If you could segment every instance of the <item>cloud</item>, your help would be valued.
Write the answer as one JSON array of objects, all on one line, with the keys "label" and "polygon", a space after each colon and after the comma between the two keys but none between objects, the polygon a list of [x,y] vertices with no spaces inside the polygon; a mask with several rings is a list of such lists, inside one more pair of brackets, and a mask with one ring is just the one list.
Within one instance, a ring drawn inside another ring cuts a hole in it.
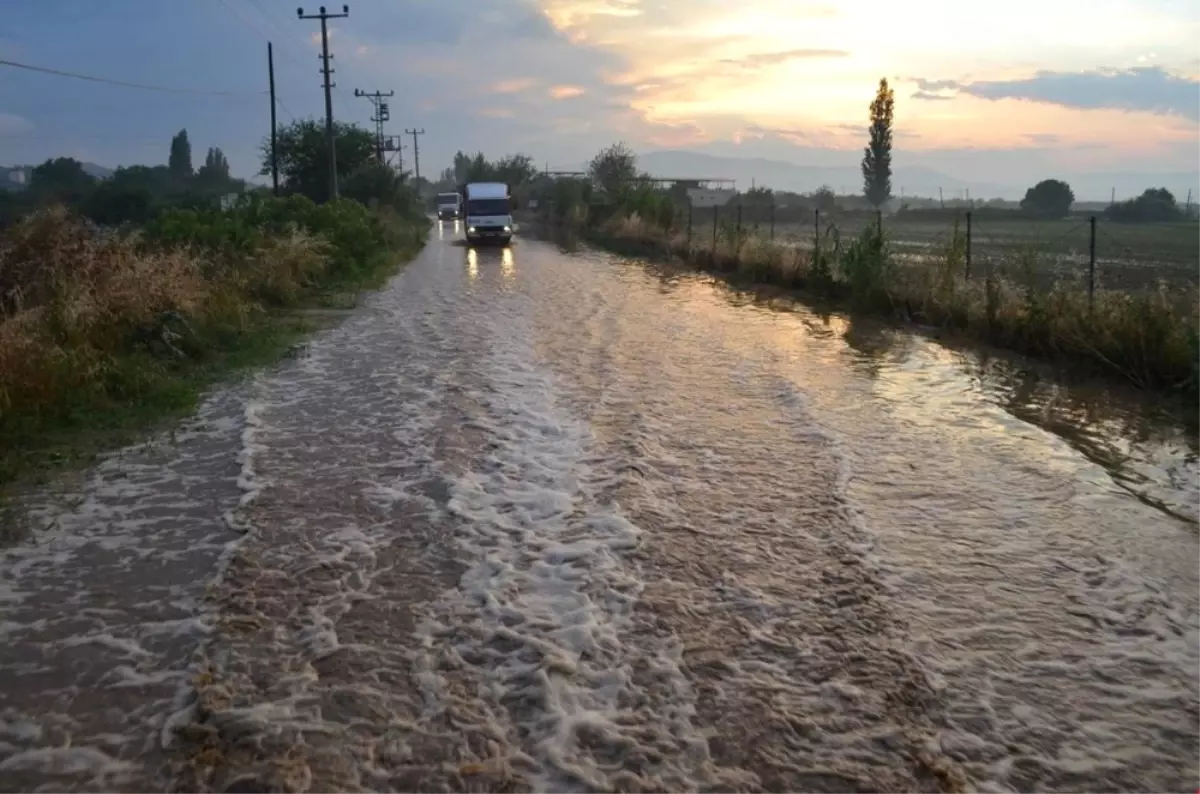
[{"label": "cloud", "polygon": [[498,119],[510,119],[515,117],[515,111],[510,108],[503,108],[493,107],[491,108],[482,108],[476,111],[477,115],[487,118]]},{"label": "cloud", "polygon": [[917,100],[928,101],[944,101],[953,99],[954,95],[940,94],[922,90],[918,90],[912,94],[910,98]]},{"label": "cloud", "polygon": [[0,112],[0,136],[19,135],[29,132],[34,128],[33,123],[28,119],[20,115],[4,112]]},{"label": "cloud", "polygon": [[1158,66],[1123,69],[1100,69],[1077,72],[1038,71],[1032,77],[1013,80],[961,82],[950,80],[915,79],[920,90],[914,99],[943,99],[951,97],[937,92],[954,91],[988,100],[1017,99],[1079,109],[1110,109],[1176,116],[1200,123],[1200,80],[1175,75]]},{"label": "cloud", "polygon": [[1026,136],[1029,141],[1035,144],[1043,146],[1054,145],[1063,142],[1062,136],[1056,134],[1046,133],[1033,133]]},{"label": "cloud", "polygon": [[776,65],[795,60],[826,58],[842,58],[851,55],[848,51],[836,49],[796,49],[778,52],[752,53],[739,58],[730,58],[722,59],[724,63],[739,65],[748,68],[758,68]]},{"label": "cloud", "polygon": [[584,87],[575,85],[555,85],[550,88],[548,93],[552,99],[558,100],[562,100],[580,97],[586,94],[586,90]]},{"label": "cloud", "polygon": [[538,80],[531,78],[517,78],[499,81],[491,86],[490,90],[496,93],[509,94],[522,92],[537,85]]},{"label": "cloud", "polygon": [[552,0],[546,4],[545,15],[555,27],[566,30],[579,27],[598,17],[637,17],[644,13],[639,0]]}]

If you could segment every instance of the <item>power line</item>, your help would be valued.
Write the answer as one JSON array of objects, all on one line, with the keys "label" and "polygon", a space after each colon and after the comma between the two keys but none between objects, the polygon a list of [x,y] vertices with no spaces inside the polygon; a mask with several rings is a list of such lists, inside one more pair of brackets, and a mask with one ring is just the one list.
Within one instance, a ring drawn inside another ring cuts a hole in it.
[{"label": "power line", "polygon": [[26,64],[13,61],[0,59],[0,65],[42,73],[94,82],[144,90],[183,94],[217,96],[262,96],[268,92],[262,91],[255,92],[243,91],[238,92],[228,91],[217,91],[181,88],[137,83],[98,77],[84,74]]},{"label": "power line", "polygon": [[[283,42],[286,47],[283,51],[284,56],[295,65],[307,71],[308,65],[299,60],[291,51],[293,46],[307,50],[306,46],[300,47],[296,39],[273,20],[264,8],[254,0],[250,0],[250,3],[268,25],[281,35]],[[221,4],[242,23],[268,42],[272,40],[270,35],[259,25],[239,12],[235,7],[225,0],[220,0]],[[348,116],[353,116],[353,111],[344,93],[335,84],[333,93]],[[306,58],[309,53],[305,52]],[[292,116],[293,122],[296,117]],[[318,55],[318,59],[323,57]]]}]

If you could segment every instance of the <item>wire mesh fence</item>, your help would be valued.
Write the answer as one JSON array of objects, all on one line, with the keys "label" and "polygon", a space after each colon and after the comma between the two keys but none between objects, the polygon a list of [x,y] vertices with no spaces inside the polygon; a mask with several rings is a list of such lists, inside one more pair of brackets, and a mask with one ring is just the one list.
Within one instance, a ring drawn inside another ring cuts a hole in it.
[{"label": "wire mesh fence", "polygon": [[962,276],[970,280],[992,277],[1046,291],[1066,281],[1091,291],[1102,289],[1136,292],[1163,288],[1194,291],[1200,283],[1200,226],[1195,222],[1135,224],[1113,222],[1095,214],[1050,220],[1024,218],[1013,213],[963,211],[941,219],[869,212],[787,207],[763,203],[704,208],[682,208],[675,227],[686,231],[691,246],[716,248],[718,244],[756,239],[803,251],[822,250],[836,261],[840,251],[869,225],[878,225],[884,231],[893,260],[900,268],[917,269],[944,264],[948,256],[961,260]]}]

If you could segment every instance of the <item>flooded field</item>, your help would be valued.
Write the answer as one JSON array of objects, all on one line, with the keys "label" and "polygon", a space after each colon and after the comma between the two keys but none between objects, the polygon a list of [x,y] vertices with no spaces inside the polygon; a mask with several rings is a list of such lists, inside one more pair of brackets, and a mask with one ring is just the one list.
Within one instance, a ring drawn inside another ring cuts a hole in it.
[{"label": "flooded field", "polygon": [[28,499],[32,539],[0,556],[0,791],[198,790],[507,791],[1194,790],[1200,750],[1200,496],[1196,433],[1174,408],[1095,384],[1068,384],[1019,360],[952,349],[917,334],[737,292],[699,276],[521,238],[510,250],[462,248],[450,223],[397,279],[295,359],[212,398],[183,428]]},{"label": "flooded field", "polygon": [[[972,276],[982,279],[990,271],[1008,280],[1048,288],[1058,281],[1087,282],[1092,252],[1091,232],[1086,217],[1053,221],[1000,221],[985,217],[973,220],[971,232]],[[1195,289],[1200,283],[1200,248],[1197,244],[1197,224],[1119,224],[1099,219],[1096,225],[1095,255],[1097,287],[1132,291],[1157,290],[1162,283],[1173,289]],[[943,261],[955,235],[955,223],[914,221],[886,215],[883,222],[893,251],[902,262],[918,266]],[[831,215],[821,225],[823,245],[832,246],[837,239],[846,244],[869,222],[864,215],[845,218]],[[812,250],[815,232],[813,224],[777,224],[774,239],[802,250]],[[746,228],[769,235],[769,222],[746,220]],[[960,219],[956,230],[965,246],[966,222]]]}]

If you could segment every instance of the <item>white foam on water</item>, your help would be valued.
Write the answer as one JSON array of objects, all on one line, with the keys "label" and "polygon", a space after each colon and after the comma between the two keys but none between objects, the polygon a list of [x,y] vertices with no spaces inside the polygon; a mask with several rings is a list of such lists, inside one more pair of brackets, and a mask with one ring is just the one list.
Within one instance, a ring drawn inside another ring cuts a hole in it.
[{"label": "white foam on water", "polygon": [[18,507],[33,530],[15,547],[0,551],[0,601],[5,605],[0,648],[0,718],[5,724],[37,726],[16,735],[0,751],[0,766],[13,786],[34,790],[159,788],[157,739],[186,682],[188,658],[209,629],[198,615],[204,588],[232,538],[220,515],[238,498],[233,461],[238,448],[242,394],[235,388],[217,392],[201,404],[195,416],[145,442],[103,456],[88,474],[69,475],[39,491],[25,494]]},{"label": "white foam on water", "polygon": [[642,531],[628,520],[618,504],[597,498],[604,479],[589,464],[590,429],[556,405],[555,384],[535,358],[523,302],[511,296],[503,308],[493,305],[486,321],[491,348],[483,371],[489,452],[464,474],[453,479],[449,510],[456,518],[455,541],[469,564],[458,589],[446,594],[418,634],[424,654],[415,662],[429,703],[443,703],[451,697],[439,671],[450,651],[478,682],[479,694],[490,706],[494,726],[537,790],[593,790],[611,787],[612,752],[646,742],[647,732],[677,747],[704,742],[690,725],[690,693],[671,648],[637,648],[639,656],[656,659],[663,683],[677,689],[672,708],[650,720],[629,711],[636,694],[631,682],[630,651],[622,644],[643,580],[631,557]]}]

